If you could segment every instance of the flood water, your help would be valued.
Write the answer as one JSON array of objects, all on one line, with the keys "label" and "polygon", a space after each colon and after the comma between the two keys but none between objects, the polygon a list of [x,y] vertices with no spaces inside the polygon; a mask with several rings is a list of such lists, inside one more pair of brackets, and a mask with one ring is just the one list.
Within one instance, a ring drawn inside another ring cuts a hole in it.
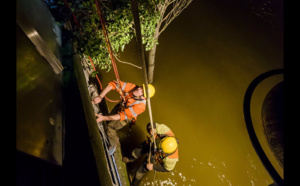
[{"label": "flood water", "polygon": [[[218,185],[247,186],[262,186],[271,184],[273,181],[254,150],[248,135],[243,115],[243,102],[245,92],[251,81],[259,75],[267,71],[283,67],[283,2],[277,0],[273,1],[241,1],[194,0],[188,8],[179,15],[160,36],[156,56],[156,62],[153,85],[156,89],[156,94],[151,100],[151,108],[154,122],[163,123],[169,126],[180,140],[179,151],[179,160],[173,172],[169,173],[149,172],[144,178],[141,185],[193,185],[214,186]],[[150,121],[148,108],[143,114],[139,116],[135,126],[130,131],[127,126],[119,132],[124,155],[128,154],[134,147],[146,139],[146,124]],[[140,85],[144,82],[142,71],[134,67],[117,62],[118,69],[121,81],[132,82]],[[121,54],[120,59],[140,66],[135,41],[125,47],[125,51]],[[261,92],[270,90],[276,83],[283,80],[282,75],[264,83]],[[103,85],[115,78],[113,70],[107,73],[103,71],[101,75]],[[257,131],[261,141],[265,143],[263,133],[259,127],[261,123],[260,118],[255,118]],[[137,163],[128,166],[128,171],[132,176],[137,167]],[[274,163],[277,171],[283,178],[283,169]],[[117,99],[117,93],[111,92],[106,96]],[[261,103],[252,103],[257,104],[255,112],[260,113]],[[107,102],[110,110],[116,104]]]}]

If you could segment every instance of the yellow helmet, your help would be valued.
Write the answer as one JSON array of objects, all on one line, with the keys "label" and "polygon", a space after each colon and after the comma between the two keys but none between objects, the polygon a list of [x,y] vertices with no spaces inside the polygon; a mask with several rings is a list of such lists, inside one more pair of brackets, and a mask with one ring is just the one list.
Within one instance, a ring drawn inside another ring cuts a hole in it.
[{"label": "yellow helmet", "polygon": [[175,137],[166,137],[162,139],[160,143],[160,147],[163,151],[165,153],[171,153],[175,152],[176,148],[177,150],[178,145],[177,140],[176,141]]},{"label": "yellow helmet", "polygon": [[[148,84],[148,89],[149,93],[148,91],[149,95],[150,98],[154,96],[155,92],[155,89],[153,85],[152,84]],[[144,83],[143,85],[144,97],[147,98],[146,90],[145,85]]]}]

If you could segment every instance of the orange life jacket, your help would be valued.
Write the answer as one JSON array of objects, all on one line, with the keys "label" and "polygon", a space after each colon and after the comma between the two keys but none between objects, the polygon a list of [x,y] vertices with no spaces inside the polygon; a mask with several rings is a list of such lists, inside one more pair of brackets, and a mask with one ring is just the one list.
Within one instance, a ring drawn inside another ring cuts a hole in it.
[{"label": "orange life jacket", "polygon": [[113,87],[111,88],[118,91],[120,95],[121,95],[119,91],[120,89],[124,92],[125,100],[123,100],[124,102],[124,106],[120,108],[119,112],[121,121],[128,119],[128,120],[132,120],[132,119],[136,120],[138,115],[144,112],[146,108],[146,100],[144,99],[139,99],[135,97],[134,98],[132,91],[138,86],[132,83],[122,82],[121,80],[120,85],[115,81],[113,81],[108,84]]}]

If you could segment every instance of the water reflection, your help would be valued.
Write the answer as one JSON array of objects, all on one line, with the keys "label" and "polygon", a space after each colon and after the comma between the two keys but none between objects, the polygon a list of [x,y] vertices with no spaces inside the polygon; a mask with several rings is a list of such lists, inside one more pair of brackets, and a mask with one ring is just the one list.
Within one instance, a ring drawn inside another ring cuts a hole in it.
[{"label": "water reflection", "polygon": [[[179,161],[176,165],[175,170],[170,173],[150,172],[144,177],[141,185],[203,185],[207,186],[226,185],[241,185],[246,186],[259,185],[267,185],[274,183],[260,161],[250,142],[243,117],[243,100],[246,89],[253,79],[262,73],[270,70],[283,67],[283,41],[281,24],[277,27],[271,27],[253,16],[249,2],[233,1],[225,2],[205,1],[194,1],[189,8],[176,19],[160,37],[157,52],[153,86],[157,89],[156,94],[151,100],[153,120],[158,123],[163,123],[169,126],[180,141]],[[122,148],[124,152],[129,151],[146,138],[145,126],[149,122],[148,109],[138,119],[130,134],[130,139],[122,138]],[[119,73],[121,80],[141,84],[143,80],[142,72],[138,69],[124,65],[118,64]],[[134,42],[132,43],[119,58],[124,61],[129,61],[139,65]],[[133,175],[135,169],[133,165],[128,165],[129,172]],[[109,75],[103,79],[107,82],[115,77]]]}]

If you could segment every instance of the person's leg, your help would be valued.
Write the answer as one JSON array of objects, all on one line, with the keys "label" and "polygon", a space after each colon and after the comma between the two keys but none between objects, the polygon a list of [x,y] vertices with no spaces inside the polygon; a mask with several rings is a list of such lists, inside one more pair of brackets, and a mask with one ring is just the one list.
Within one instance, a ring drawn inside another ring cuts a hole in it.
[{"label": "person's leg", "polygon": [[117,132],[119,130],[125,126],[123,121],[116,120],[118,121],[112,121],[108,123],[107,130],[106,132],[110,143],[110,146],[108,150],[109,155],[112,155],[114,152],[118,144],[119,147],[120,145],[120,143],[119,138]]},{"label": "person's leg", "polygon": [[148,141],[145,141],[142,143],[137,147],[133,150],[131,156],[136,159],[137,159],[142,155],[148,153],[149,153],[149,143],[146,142]]},{"label": "person's leg", "polygon": [[111,121],[108,123],[107,132],[108,138],[111,146],[112,145],[120,145],[119,138],[117,134],[117,131],[124,127],[124,126],[121,121],[117,120],[115,121]]},{"label": "person's leg", "polygon": [[149,144],[145,141],[139,145],[134,149],[132,151],[131,155],[127,157],[123,157],[123,161],[124,163],[128,163],[132,162],[136,160],[142,155],[148,153],[149,153]]},{"label": "person's leg", "polygon": [[131,186],[138,186],[142,179],[146,174],[149,170],[146,168],[146,163],[148,162],[144,161],[143,163],[138,169],[133,180],[131,184]]}]

